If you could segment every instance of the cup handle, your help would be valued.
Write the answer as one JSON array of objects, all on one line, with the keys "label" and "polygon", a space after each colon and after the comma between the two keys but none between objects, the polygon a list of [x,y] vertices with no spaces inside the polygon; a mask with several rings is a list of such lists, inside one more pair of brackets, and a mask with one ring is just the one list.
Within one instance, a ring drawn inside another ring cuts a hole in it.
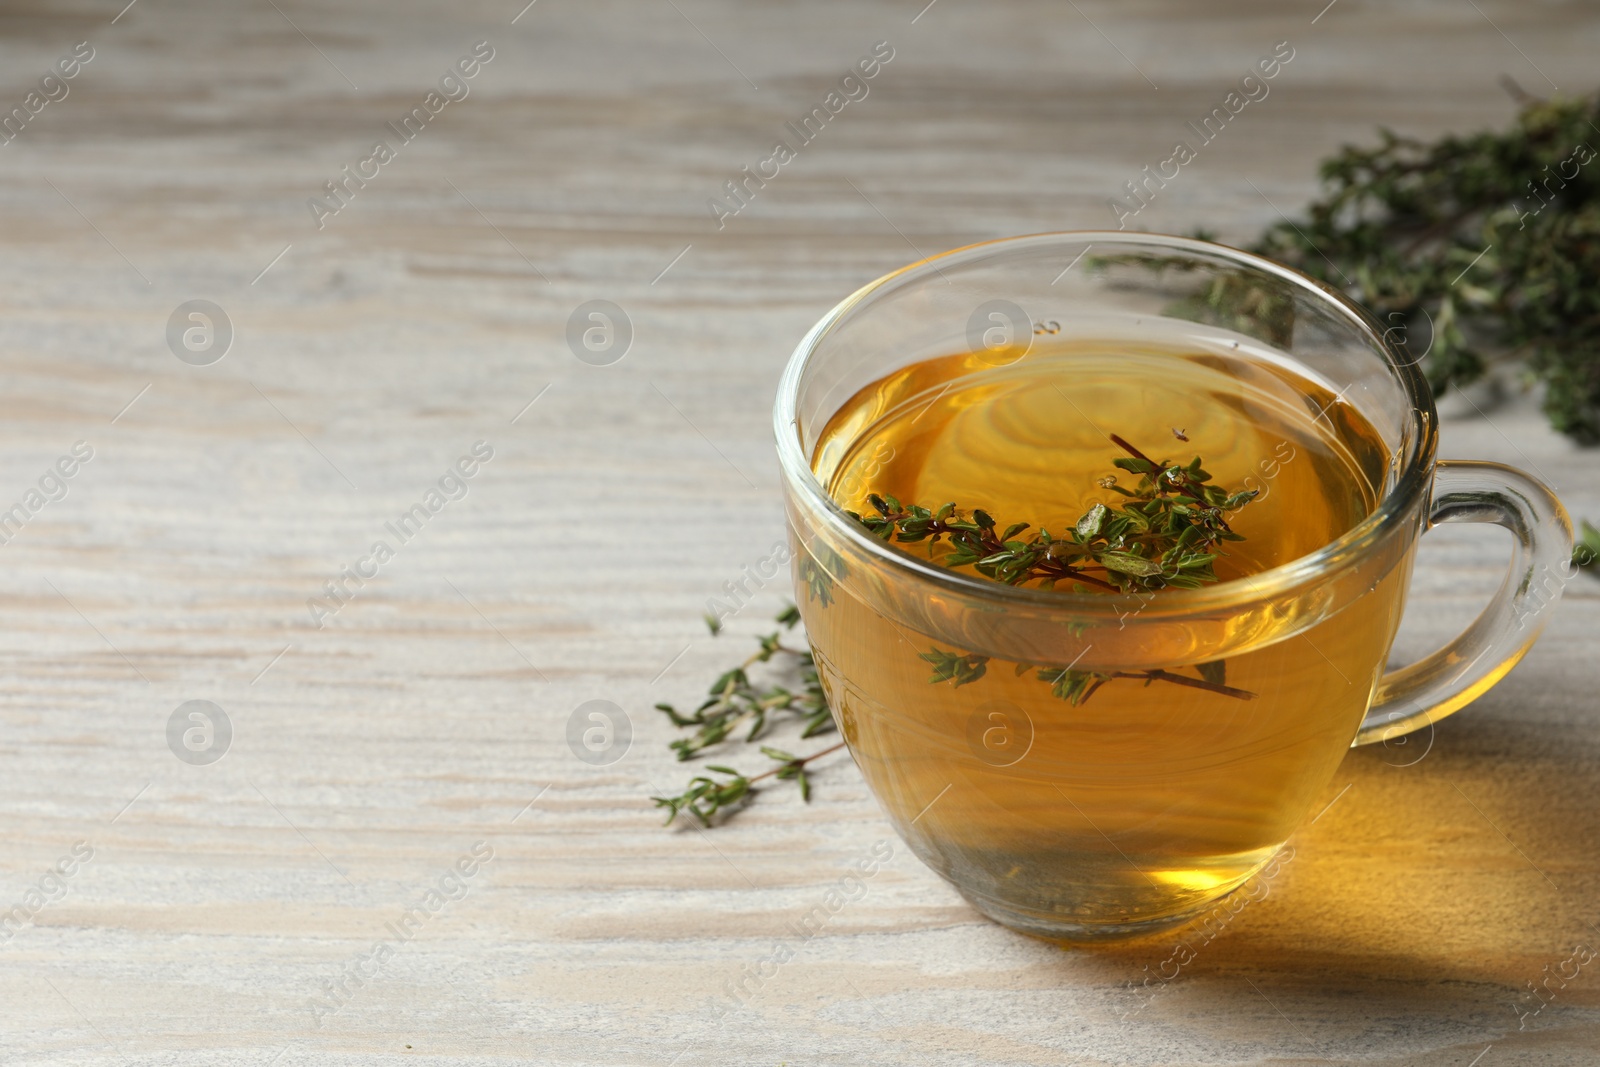
[{"label": "cup handle", "polygon": [[1551,490],[1540,481],[1512,467],[1483,461],[1439,461],[1435,466],[1432,498],[1426,529],[1448,522],[1490,522],[1511,531],[1514,542],[1507,575],[1489,605],[1452,643],[1413,664],[1383,674],[1376,686],[1370,708],[1352,746],[1390,740],[1450,715],[1487,691],[1516,665],[1538,637],[1571,574],[1572,532],[1569,517]]}]

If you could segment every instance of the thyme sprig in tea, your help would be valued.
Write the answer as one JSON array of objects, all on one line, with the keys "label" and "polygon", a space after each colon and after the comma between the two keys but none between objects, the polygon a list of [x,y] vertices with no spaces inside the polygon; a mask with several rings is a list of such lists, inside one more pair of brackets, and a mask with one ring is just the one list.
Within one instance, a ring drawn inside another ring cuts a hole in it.
[{"label": "thyme sprig in tea", "polygon": [[1114,434],[1110,440],[1130,455],[1111,460],[1115,467],[1140,477],[1133,489],[1121,486],[1113,473],[1097,483],[1128,500],[1116,508],[1098,502],[1058,536],[1045,529],[1023,538],[1031,524],[1020,522],[1002,527],[981,508],[963,514],[952,501],[934,509],[874,493],[867,498],[875,513],[850,515],[882,540],[905,544],[948,541],[950,550],[934,558],[946,567],[970,566],[984,577],[1016,586],[1035,581],[1047,589],[1063,582],[1121,593],[1167,587],[1193,588],[1218,580],[1212,568],[1221,542],[1244,540],[1229,527],[1225,515],[1257,496],[1257,490],[1229,491],[1213,484],[1198,455],[1186,464],[1155,460]]},{"label": "thyme sprig in tea", "polygon": [[[1253,699],[1256,693],[1227,685],[1225,660],[1196,665],[1198,678],[1162,669],[1104,672],[1038,666],[1019,662],[1014,669],[1017,677],[1034,670],[1038,680],[1050,683],[1053,695],[1075,706],[1081,705],[1105,683],[1117,679],[1137,679],[1149,684],[1157,681],[1191,687],[1238,699]],[[964,654],[935,648],[919,656],[933,665],[933,672],[928,681],[934,684],[948,682],[955,688],[978,680],[986,674],[991,657],[975,654]]]},{"label": "thyme sprig in tea", "polygon": [[[1096,503],[1058,537],[1045,528],[1025,538],[1030,523],[1012,523],[1003,528],[981,508],[964,514],[953,501],[936,508],[903,504],[892,495],[868,494],[874,513],[851,515],[876,537],[899,544],[928,543],[930,556],[945,567],[971,567],[983,577],[1013,585],[1037,582],[1045,589],[1067,582],[1076,593],[1098,588],[1121,594],[1171,587],[1195,588],[1218,579],[1213,568],[1223,542],[1244,540],[1228,524],[1226,515],[1254,499],[1258,490],[1230,491],[1214,484],[1198,455],[1186,463],[1154,459],[1115,433],[1109,439],[1128,456],[1111,459],[1112,466],[1140,477],[1132,488],[1121,486],[1113,473],[1099,480],[1098,485],[1125,498],[1119,506]],[[1197,677],[1165,670],[1102,672],[1017,664],[1018,676],[1034,669],[1037,679],[1050,683],[1053,694],[1077,707],[1110,680],[1132,679],[1181,685],[1246,700],[1256,694],[1226,684],[1223,660],[1196,666]],[[919,656],[933,666],[930,683],[971,684],[986,675],[990,657],[935,648]],[[935,551],[941,539],[949,543],[944,553]],[[1187,441],[1186,435],[1174,429],[1174,438]]]}]

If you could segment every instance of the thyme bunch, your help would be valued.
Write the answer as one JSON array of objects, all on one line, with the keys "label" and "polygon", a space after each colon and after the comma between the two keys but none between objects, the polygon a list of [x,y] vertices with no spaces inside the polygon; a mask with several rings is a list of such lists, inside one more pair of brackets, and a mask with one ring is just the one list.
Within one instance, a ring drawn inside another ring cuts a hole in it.
[{"label": "thyme bunch", "polygon": [[1581,569],[1594,569],[1600,561],[1600,530],[1588,521],[1583,519],[1571,559],[1571,565]]},{"label": "thyme bunch", "polygon": [[[1497,363],[1518,365],[1525,380],[1545,384],[1544,410],[1554,428],[1583,444],[1600,443],[1600,162],[1600,102],[1595,97],[1539,99],[1506,81],[1521,108],[1510,129],[1424,141],[1381,129],[1375,147],[1346,146],[1319,168],[1325,193],[1308,207],[1306,217],[1270,226],[1250,250],[1287,263],[1347,292],[1403,336],[1438,394],[1469,384]],[[1214,285],[1206,298],[1225,318],[1269,297],[1241,279]]]}]

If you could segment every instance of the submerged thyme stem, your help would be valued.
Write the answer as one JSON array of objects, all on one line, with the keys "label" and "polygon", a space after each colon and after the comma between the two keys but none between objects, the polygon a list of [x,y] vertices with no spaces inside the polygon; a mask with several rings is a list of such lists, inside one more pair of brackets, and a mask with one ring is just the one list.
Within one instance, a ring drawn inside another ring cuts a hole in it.
[{"label": "submerged thyme stem", "polygon": [[1164,681],[1188,686],[1240,699],[1251,700],[1257,695],[1253,692],[1202,679],[1193,678],[1161,669],[1139,672],[1114,672],[1111,677],[1122,678],[1145,678]]}]

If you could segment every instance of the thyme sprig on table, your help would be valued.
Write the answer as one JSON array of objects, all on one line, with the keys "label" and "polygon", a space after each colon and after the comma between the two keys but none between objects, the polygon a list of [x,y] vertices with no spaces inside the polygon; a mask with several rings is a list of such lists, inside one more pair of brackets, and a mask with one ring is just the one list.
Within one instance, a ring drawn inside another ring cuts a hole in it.
[{"label": "thyme sprig on table", "polygon": [[[719,745],[743,727],[745,743],[753,743],[765,735],[775,714],[787,713],[790,720],[799,719],[802,740],[836,729],[820,684],[812,653],[783,643],[781,630],[758,636],[758,650],[722,674],[710,686],[707,699],[690,714],[681,713],[670,703],[655,704],[679,728],[696,727],[694,734],[670,742],[680,761],[690,760]],[[810,800],[809,762],[843,748],[842,742],[800,757],[778,748],[762,745],[760,751],[779,765],[750,777],[729,766],[708,764],[706,770],[725,777],[722,781],[703,775],[692,778],[684,792],[672,797],[652,797],[657,807],[668,808],[668,825],[686,811],[708,827],[718,814],[731,813],[757,792],[756,784],[769,778],[795,782],[804,801]],[[758,684],[750,675],[751,667],[780,660],[790,673],[789,684]],[[775,617],[785,630],[792,630],[801,617],[792,603]],[[705,620],[713,636],[720,634],[720,620],[710,616]]]},{"label": "thyme sprig on table", "polygon": [[[671,742],[679,760],[688,760],[723,741],[734,731],[747,724],[746,741],[755,741],[763,735],[773,714],[788,712],[803,719],[803,739],[833,729],[832,720],[817,679],[815,664],[808,649],[791,648],[782,642],[780,631],[758,637],[759,649],[736,666],[724,672],[710,686],[707,698],[690,714],[682,714],[671,704],[659,703],[654,706],[669,717],[675,727],[698,727],[693,735]],[[781,685],[760,686],[753,682],[748,671],[755,663],[767,663],[780,655],[792,659],[801,691]],[[800,620],[798,609],[791,604],[775,619],[789,630]],[[714,637],[720,630],[720,622],[708,616],[707,624]]]},{"label": "thyme sprig on table", "polygon": [[845,742],[840,742],[804,757],[797,757],[785,751],[767,746],[760,747],[762,754],[779,762],[778,766],[749,778],[734,768],[718,765],[707,765],[707,770],[726,776],[726,780],[720,782],[704,775],[692,778],[685,792],[675,797],[653,797],[657,806],[669,809],[668,824],[685,811],[693,815],[706,827],[711,827],[715,816],[735,809],[756,792],[755,783],[771,777],[797,782],[803,801],[810,802],[810,781],[805,769],[806,765],[816,759],[842,749]]}]

